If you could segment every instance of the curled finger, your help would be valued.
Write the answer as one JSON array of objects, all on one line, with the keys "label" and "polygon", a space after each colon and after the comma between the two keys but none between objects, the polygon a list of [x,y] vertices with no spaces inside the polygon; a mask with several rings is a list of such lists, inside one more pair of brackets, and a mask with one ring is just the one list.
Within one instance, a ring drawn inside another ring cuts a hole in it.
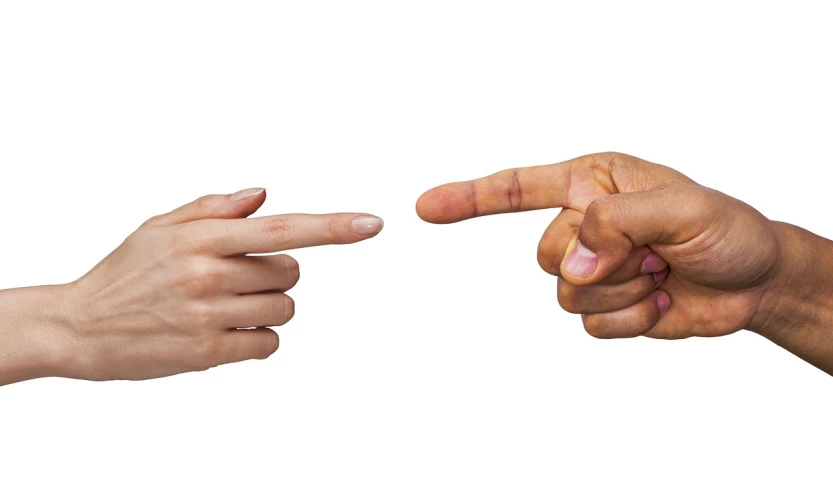
[{"label": "curled finger", "polygon": [[644,299],[635,304],[617,311],[582,315],[585,330],[592,336],[603,339],[616,338],[626,338],[639,336],[651,330],[659,321],[661,317],[670,306],[670,296],[662,290],[657,290]]}]

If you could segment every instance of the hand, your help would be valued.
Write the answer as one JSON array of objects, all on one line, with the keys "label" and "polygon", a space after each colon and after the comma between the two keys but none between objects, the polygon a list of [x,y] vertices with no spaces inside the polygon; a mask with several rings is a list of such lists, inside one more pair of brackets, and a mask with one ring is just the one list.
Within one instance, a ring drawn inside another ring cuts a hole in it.
[{"label": "hand", "polygon": [[286,324],[294,314],[294,301],[285,294],[299,279],[298,263],[288,255],[248,256],[316,245],[354,243],[374,236],[383,228],[381,219],[363,214],[285,215],[245,219],[262,205],[266,196],[263,189],[252,189],[231,195],[208,195],[169,213],[149,220],[90,272],[61,291],[63,302],[61,328],[50,330],[50,335],[61,337],[50,344],[61,346],[60,361],[46,374],[96,380],[154,378],[213,367],[225,363],[269,357],[279,346],[278,334],[266,327]]},{"label": "hand", "polygon": [[763,320],[756,317],[757,307],[776,278],[780,256],[779,237],[773,223],[745,203],[697,184],[675,170],[626,155],[609,153],[586,156],[558,164],[508,170],[473,181],[442,185],[423,194],[416,205],[419,216],[431,223],[449,223],[484,215],[559,207],[564,208],[544,233],[537,252],[541,268],[558,277],[558,300],[567,311],[581,313],[586,331],[599,338],[646,336],[661,338],[726,335],[744,328],[753,328]]}]

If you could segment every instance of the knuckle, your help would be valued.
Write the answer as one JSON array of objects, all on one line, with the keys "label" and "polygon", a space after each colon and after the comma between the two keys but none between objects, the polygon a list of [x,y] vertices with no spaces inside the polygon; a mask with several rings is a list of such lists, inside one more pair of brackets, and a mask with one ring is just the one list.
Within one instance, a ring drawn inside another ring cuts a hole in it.
[{"label": "knuckle", "polygon": [[638,278],[638,282],[634,289],[634,296],[639,300],[643,299],[656,289],[657,285],[654,275],[654,273],[649,273]]},{"label": "knuckle", "polygon": [[287,295],[283,295],[283,323],[287,323],[294,317],[295,313],[295,304],[294,299]]},{"label": "knuckle", "polygon": [[294,225],[290,219],[285,217],[275,217],[266,221],[264,225],[264,233],[270,241],[281,243],[291,240],[294,234]]},{"label": "knuckle", "polygon": [[259,359],[265,359],[269,357],[277,351],[279,347],[279,338],[278,334],[273,331],[269,329],[264,329],[271,333],[265,336],[265,338],[262,343],[260,354],[256,357]]},{"label": "knuckle", "polygon": [[222,353],[222,343],[220,338],[211,336],[207,336],[194,341],[192,348],[192,355],[193,363],[197,370],[204,370],[219,365]]},{"label": "knuckle", "polygon": [[705,214],[709,216],[714,216],[720,213],[724,209],[724,205],[726,201],[721,197],[725,196],[717,191],[700,186],[697,186],[697,196],[695,202],[700,211],[698,214]]},{"label": "knuckle", "polygon": [[145,221],[139,228],[144,228],[153,227],[157,225],[161,220],[161,216],[153,216]]},{"label": "knuckle", "polygon": [[516,212],[522,210],[522,199],[523,197],[518,175],[518,169],[509,169],[497,173],[496,175],[501,177],[496,181],[500,182],[504,189],[506,203],[512,212]]},{"label": "knuckle", "polygon": [[680,206],[678,212],[681,216],[687,219],[696,219],[700,217],[714,216],[720,213],[725,206],[725,202],[721,197],[724,195],[717,191],[692,183],[673,183],[663,187],[673,195]]},{"label": "knuckle", "polygon": [[601,315],[586,315],[583,319],[583,324],[586,332],[595,338],[604,339],[610,338],[608,326]]},{"label": "knuckle", "polygon": [[552,275],[560,276],[560,260],[558,260],[554,257],[549,252],[539,249],[537,256],[537,260],[540,267],[546,272]]},{"label": "knuckle", "polygon": [[327,232],[326,230],[328,240],[332,242],[338,242],[344,240],[343,235],[344,235],[342,221],[339,217],[333,216],[327,218],[326,225]]},{"label": "knuckle", "polygon": [[572,313],[581,313],[582,295],[582,291],[581,287],[575,286],[560,278],[558,279],[558,301],[560,306],[566,311]]},{"label": "knuckle", "polygon": [[187,270],[183,278],[184,285],[198,294],[208,294],[221,289],[224,281],[224,276],[220,270],[207,260],[191,260],[187,266]]},{"label": "knuckle", "polygon": [[629,155],[620,152],[612,151],[608,151],[604,152],[596,153],[587,156],[586,160],[592,168],[605,169],[611,171],[615,168],[621,168],[629,165],[632,159]]},{"label": "knuckle", "polygon": [[300,267],[298,261],[292,257],[288,255],[281,255],[282,265],[282,271],[284,275],[288,278],[292,287],[296,284],[300,278]]},{"label": "knuckle", "polygon": [[546,272],[556,276],[560,276],[560,264],[565,251],[561,244],[557,243],[551,238],[545,236],[539,243],[537,254],[537,260],[540,267]]},{"label": "knuckle", "polygon": [[596,154],[598,160],[602,163],[617,164],[622,163],[626,161],[628,156],[622,152],[614,151],[607,151]]},{"label": "knuckle", "polygon": [[294,317],[295,311],[295,304],[293,299],[285,294],[277,293],[266,296],[268,303],[263,306],[266,317],[262,320],[267,323],[260,326],[280,326],[286,324]]},{"label": "knuckle", "polygon": [[212,210],[215,206],[216,201],[213,195],[204,195],[195,200],[196,207],[203,211],[208,211]]},{"label": "knuckle", "polygon": [[619,211],[615,201],[614,201],[608,197],[595,200],[588,206],[585,219],[589,219],[598,225],[607,226],[614,224],[618,219]]}]

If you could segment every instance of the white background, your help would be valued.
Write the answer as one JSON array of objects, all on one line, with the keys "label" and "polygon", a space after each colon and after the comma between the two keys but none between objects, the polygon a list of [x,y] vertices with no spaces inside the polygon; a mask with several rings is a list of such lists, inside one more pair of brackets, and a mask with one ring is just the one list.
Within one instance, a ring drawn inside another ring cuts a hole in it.
[{"label": "white background", "polygon": [[44,379],[0,387],[0,489],[54,488],[513,488],[830,488],[833,393],[830,377],[752,333],[672,342],[643,339],[600,341],[585,335],[579,319],[558,309],[554,279],[537,268],[537,240],[557,210],[493,217],[443,227],[420,222],[412,209],[420,192],[443,182],[476,177],[509,167],[550,163],[605,149],[621,151],[675,167],[700,182],[747,201],[769,216],[833,237],[830,196],[833,31],[823,2],[691,2],[539,2],[431,1],[169,2],[7,1],[0,3],[0,131],[1,287],[68,282],[87,271],[145,219],[203,195],[263,185],[271,194],[260,215],[287,212],[370,212],[386,218],[386,229],[376,239],[355,245],[298,251],[303,277],[294,292],[298,315],[281,333],[281,349],[271,358],[148,382],[104,382]]}]

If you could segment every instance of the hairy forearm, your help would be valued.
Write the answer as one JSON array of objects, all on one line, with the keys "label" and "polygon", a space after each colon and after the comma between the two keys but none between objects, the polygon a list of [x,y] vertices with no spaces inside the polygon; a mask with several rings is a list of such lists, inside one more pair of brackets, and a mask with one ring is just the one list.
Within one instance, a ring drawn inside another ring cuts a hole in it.
[{"label": "hairy forearm", "polygon": [[750,329],[828,373],[833,375],[833,242],[800,228],[784,223],[773,223],[778,236],[780,251],[780,259],[771,284],[764,295]]},{"label": "hairy forearm", "polygon": [[62,365],[66,362],[68,322],[70,305],[64,300],[67,286],[42,286],[36,287],[5,290],[0,291],[0,385],[47,376],[58,376]]}]

